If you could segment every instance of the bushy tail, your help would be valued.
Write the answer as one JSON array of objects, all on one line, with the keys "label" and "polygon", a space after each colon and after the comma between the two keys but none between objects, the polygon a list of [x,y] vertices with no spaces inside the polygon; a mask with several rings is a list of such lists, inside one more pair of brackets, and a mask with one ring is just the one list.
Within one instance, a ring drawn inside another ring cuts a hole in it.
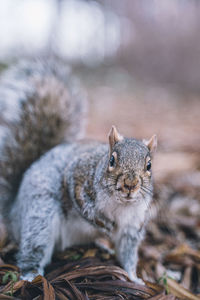
[{"label": "bushy tail", "polygon": [[0,81],[0,213],[5,214],[16,193],[23,174],[30,164],[40,157],[45,152],[57,144],[80,137],[83,132],[84,124],[84,115],[86,106],[84,93],[77,79],[72,76],[69,68],[57,60],[47,61],[23,61],[12,67],[2,74]]}]

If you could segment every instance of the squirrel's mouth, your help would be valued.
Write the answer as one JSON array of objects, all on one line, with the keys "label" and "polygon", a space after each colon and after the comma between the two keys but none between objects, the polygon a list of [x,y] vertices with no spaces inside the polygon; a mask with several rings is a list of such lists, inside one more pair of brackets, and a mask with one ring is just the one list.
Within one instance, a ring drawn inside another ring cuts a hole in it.
[{"label": "squirrel's mouth", "polygon": [[116,190],[121,194],[121,198],[123,199],[123,202],[135,202],[137,199],[138,192],[140,188],[139,184],[138,186],[133,189],[129,190],[125,190],[121,188],[117,188]]},{"label": "squirrel's mouth", "polygon": [[138,182],[137,184],[132,186],[122,185],[121,186],[116,188],[117,191],[122,191],[123,193],[127,193],[127,195],[134,193],[140,188],[140,184]]},{"label": "squirrel's mouth", "polygon": [[128,195],[124,198],[127,200],[133,200],[133,197],[130,195]]},{"label": "squirrel's mouth", "polygon": [[130,193],[129,193],[124,197],[126,201],[131,202],[132,202],[136,201],[137,197],[136,197],[138,193],[138,191],[139,187],[138,189]]}]

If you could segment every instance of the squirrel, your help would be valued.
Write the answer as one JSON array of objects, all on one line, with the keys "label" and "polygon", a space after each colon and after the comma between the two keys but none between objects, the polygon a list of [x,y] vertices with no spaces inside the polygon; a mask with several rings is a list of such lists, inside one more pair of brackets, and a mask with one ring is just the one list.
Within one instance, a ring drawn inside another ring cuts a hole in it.
[{"label": "squirrel", "polygon": [[138,248],[145,234],[145,226],[148,220],[148,211],[152,200],[153,184],[151,165],[152,158],[157,146],[157,139],[155,134],[148,140],[141,140],[123,137],[113,125],[110,131],[107,143],[80,140],[84,126],[87,105],[86,96],[77,78],[73,76],[70,69],[58,60],[48,61],[21,61],[12,66],[1,75],[0,82],[0,106],[1,110],[0,123],[0,209],[1,219],[5,223],[9,233],[18,244],[17,263],[21,271],[21,278],[30,281],[38,274],[43,275],[45,266],[50,262],[54,251],[61,251],[70,246],[88,243],[106,237],[113,243],[117,260],[127,272],[130,279],[136,282],[143,283],[141,279],[137,277],[136,270],[138,259]]}]

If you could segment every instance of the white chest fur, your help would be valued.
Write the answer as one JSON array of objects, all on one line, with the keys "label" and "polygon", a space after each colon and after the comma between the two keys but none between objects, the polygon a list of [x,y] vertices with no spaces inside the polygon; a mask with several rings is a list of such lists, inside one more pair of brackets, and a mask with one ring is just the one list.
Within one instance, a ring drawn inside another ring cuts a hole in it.
[{"label": "white chest fur", "polygon": [[122,229],[126,227],[132,227],[136,229],[137,230],[139,230],[145,221],[147,217],[148,213],[148,205],[146,200],[145,202],[142,198],[138,198],[137,201],[133,202],[121,203],[118,201],[113,197],[109,197],[105,194],[104,200],[99,201],[100,205],[99,205],[98,209],[104,213],[108,218],[116,223],[118,228]]},{"label": "white chest fur", "polygon": [[141,202],[143,203],[129,203],[125,205],[118,205],[114,212],[114,218],[116,221],[119,227],[123,227],[128,226],[134,227],[137,229],[141,228],[141,227],[144,222],[146,214],[147,207],[143,201]]}]

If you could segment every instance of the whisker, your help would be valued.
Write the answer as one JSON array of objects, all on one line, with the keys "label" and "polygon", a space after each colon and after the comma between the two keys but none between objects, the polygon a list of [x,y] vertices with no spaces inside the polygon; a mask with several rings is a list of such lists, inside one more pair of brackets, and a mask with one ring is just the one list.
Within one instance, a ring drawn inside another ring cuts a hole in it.
[{"label": "whisker", "polygon": [[144,192],[152,197],[153,197],[153,193],[150,191],[143,189],[142,189]]},{"label": "whisker", "polygon": [[142,187],[151,192],[153,192],[153,189],[147,186],[143,185],[142,186]]},{"label": "whisker", "polygon": [[151,196],[153,195],[153,192],[149,190],[147,190],[143,187],[141,187],[141,191],[142,190],[147,194]]},{"label": "whisker", "polygon": [[149,207],[149,202],[148,204],[145,196],[145,194],[142,194],[144,193],[140,190],[140,194],[141,194],[147,208]]},{"label": "whisker", "polygon": [[147,203],[146,197],[145,196],[142,192],[141,190],[140,193],[141,194],[145,204],[148,210],[149,215],[150,219],[153,219],[154,217],[153,211],[152,210],[151,203]]}]

